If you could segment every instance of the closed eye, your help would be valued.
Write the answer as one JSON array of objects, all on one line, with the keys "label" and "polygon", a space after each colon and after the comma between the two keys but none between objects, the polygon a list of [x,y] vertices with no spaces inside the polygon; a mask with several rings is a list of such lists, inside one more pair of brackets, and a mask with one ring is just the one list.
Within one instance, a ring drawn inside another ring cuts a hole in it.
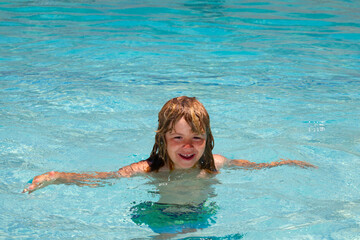
[{"label": "closed eye", "polygon": [[200,136],[195,136],[194,139],[197,140],[203,140],[204,138]]}]

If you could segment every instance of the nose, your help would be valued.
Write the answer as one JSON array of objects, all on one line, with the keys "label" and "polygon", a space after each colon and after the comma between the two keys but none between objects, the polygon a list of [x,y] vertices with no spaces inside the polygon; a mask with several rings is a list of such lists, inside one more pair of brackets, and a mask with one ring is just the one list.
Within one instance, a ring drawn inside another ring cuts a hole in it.
[{"label": "nose", "polygon": [[184,143],[183,148],[193,148],[193,144],[191,140],[186,140]]}]

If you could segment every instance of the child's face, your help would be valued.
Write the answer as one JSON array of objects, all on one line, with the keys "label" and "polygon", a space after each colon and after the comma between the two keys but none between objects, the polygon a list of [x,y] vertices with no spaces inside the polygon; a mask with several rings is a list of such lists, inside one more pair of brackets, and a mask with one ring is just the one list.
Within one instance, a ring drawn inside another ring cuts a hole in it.
[{"label": "child's face", "polygon": [[167,145],[167,152],[171,160],[174,164],[175,169],[188,169],[193,167],[199,160],[203,154],[205,149],[206,143],[206,134],[198,134],[194,133],[189,125],[184,118],[181,118],[175,125],[173,130],[166,133],[165,137]]}]

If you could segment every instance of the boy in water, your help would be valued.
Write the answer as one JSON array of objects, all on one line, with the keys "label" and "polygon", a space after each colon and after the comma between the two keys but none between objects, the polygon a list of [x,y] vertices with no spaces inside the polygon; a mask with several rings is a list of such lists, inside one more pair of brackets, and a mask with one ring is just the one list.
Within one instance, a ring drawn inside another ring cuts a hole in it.
[{"label": "boy in water", "polygon": [[230,160],[223,156],[211,153],[214,146],[214,139],[210,127],[210,118],[204,106],[195,98],[183,96],[168,101],[162,108],[158,115],[158,127],[155,138],[155,143],[149,158],[124,167],[114,172],[76,173],[58,172],[52,171],[35,177],[23,191],[30,193],[36,190],[51,184],[66,184],[89,185],[86,182],[92,179],[103,179],[129,177],[140,174],[157,173],[169,173],[174,170],[181,171],[197,171],[199,177],[218,173],[220,168],[233,165],[248,169],[252,169],[269,168],[282,165],[296,165],[302,167],[316,167],[308,162],[293,160],[281,160],[269,163],[257,163],[239,159],[235,160]]}]

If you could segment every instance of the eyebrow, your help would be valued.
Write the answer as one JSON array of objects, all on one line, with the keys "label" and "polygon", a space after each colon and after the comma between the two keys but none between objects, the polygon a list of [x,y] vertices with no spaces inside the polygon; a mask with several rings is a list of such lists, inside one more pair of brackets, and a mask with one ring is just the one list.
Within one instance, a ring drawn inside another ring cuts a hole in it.
[{"label": "eyebrow", "polygon": [[[184,134],[173,131],[168,133],[171,135],[182,135],[180,136],[184,135]],[[206,133],[198,133],[192,132],[194,135],[199,136],[205,136],[206,138]]]},{"label": "eyebrow", "polygon": [[171,135],[184,135],[180,133],[179,133],[174,130],[167,132]]}]

